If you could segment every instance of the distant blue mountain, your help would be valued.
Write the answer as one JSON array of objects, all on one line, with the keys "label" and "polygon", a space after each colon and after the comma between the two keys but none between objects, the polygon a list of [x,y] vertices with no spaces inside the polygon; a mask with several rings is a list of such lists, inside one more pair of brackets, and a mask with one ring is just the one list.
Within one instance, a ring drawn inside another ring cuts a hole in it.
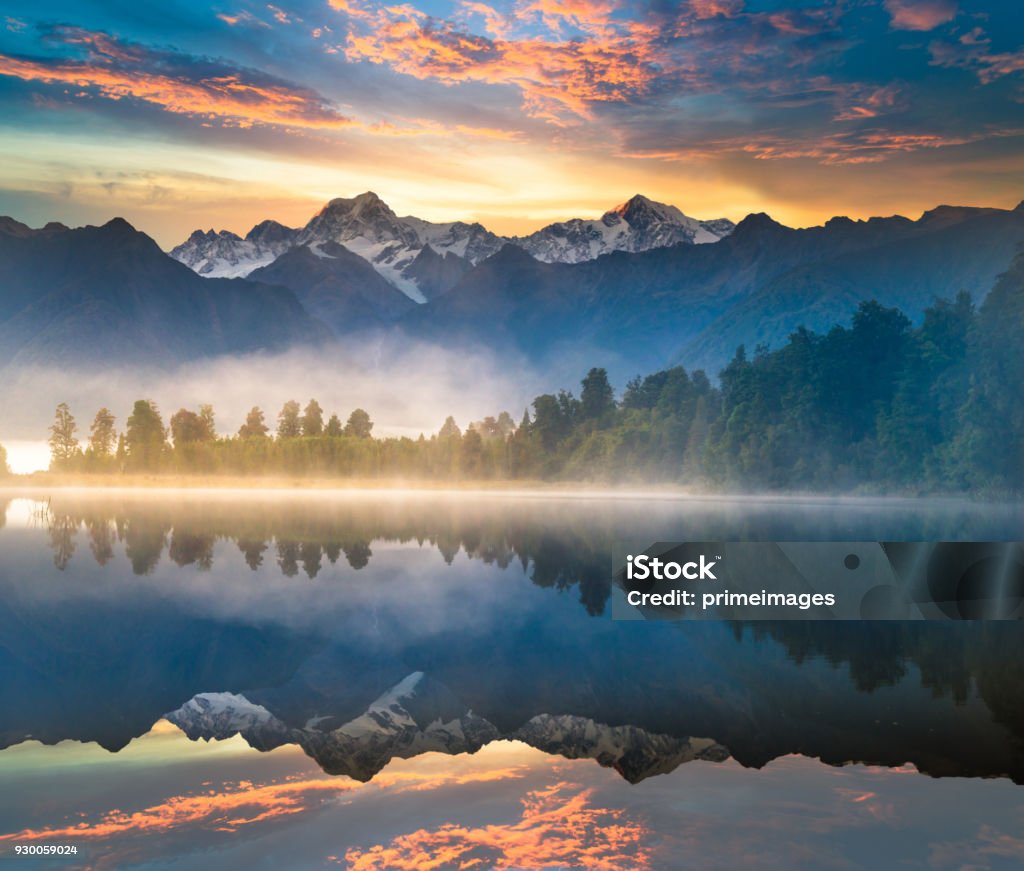
[{"label": "distant blue mountain", "polygon": [[451,291],[406,315],[402,326],[416,336],[519,351],[537,364],[563,368],[583,355],[590,365],[603,365],[621,377],[679,364],[716,373],[742,344],[780,346],[799,325],[820,331],[848,320],[861,300],[874,299],[916,318],[937,297],[952,297],[962,289],[981,300],[1024,242],[1024,210],[940,207],[913,221],[900,217],[855,221],[836,217],[820,228],[788,229],[762,213],[749,216],[728,236],[715,244],[674,246],[638,253],[617,252],[580,264],[545,264],[510,244],[466,274]]},{"label": "distant blue mountain", "polygon": [[860,301],[873,298],[917,318],[936,297],[951,297],[963,289],[980,302],[1024,242],[1024,210],[940,206],[915,221],[905,218],[833,219],[821,227],[791,230],[763,214],[750,215],[720,241],[696,245],[686,241],[640,251],[618,251],[575,263],[542,262],[512,241],[474,262],[426,246],[405,265],[407,279],[417,281],[420,303],[391,283],[365,255],[335,241],[295,244],[244,279],[206,278],[161,251],[153,241],[122,220],[73,230],[56,223],[35,231],[7,217],[0,220],[0,367],[40,363],[146,361],[168,363],[311,343],[384,329],[454,348],[479,346],[527,359],[553,376],[576,375],[593,365],[604,365],[617,380],[677,364],[717,373],[739,346],[780,345],[801,325],[820,331],[848,320]]},{"label": "distant blue mountain", "polygon": [[71,229],[55,223],[36,231],[6,217],[0,220],[0,368],[11,365],[140,362],[164,364],[219,355],[286,347],[294,343],[324,340],[331,335],[325,326],[310,316],[290,290],[244,280],[205,279],[165,254],[154,241],[119,218],[102,226]]}]

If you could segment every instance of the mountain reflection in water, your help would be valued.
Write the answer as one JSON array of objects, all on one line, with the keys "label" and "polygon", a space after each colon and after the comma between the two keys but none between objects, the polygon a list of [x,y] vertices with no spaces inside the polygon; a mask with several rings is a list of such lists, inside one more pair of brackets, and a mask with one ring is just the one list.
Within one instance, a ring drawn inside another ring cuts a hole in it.
[{"label": "mountain reflection in water", "polygon": [[0,710],[0,742],[80,740],[118,750],[164,717],[195,739],[240,735],[257,750],[297,744],[326,771],[368,781],[394,759],[428,752],[469,753],[500,739],[513,739],[566,758],[592,758],[635,783],[693,760],[732,760],[754,768],[794,752],[835,764],[913,765],[932,776],[1003,776],[1024,783],[1024,649],[1020,626],[1004,623],[623,624],[609,618],[611,543],[618,539],[1017,538],[1020,509],[955,502],[641,499],[449,494],[176,494],[172,497],[71,492],[10,503],[8,527],[0,532],[0,644],[6,695],[19,701]]},{"label": "mountain reflection in water", "polygon": [[[36,800],[23,805],[0,800],[0,839],[52,839],[77,818],[101,841],[107,867],[132,867],[122,852],[144,820],[178,816],[200,799],[136,795],[136,780],[119,787],[117,759],[130,759],[158,733],[177,735],[172,756],[188,772],[189,748],[244,747],[213,791],[198,781],[187,788],[224,796],[174,829],[225,832],[318,808],[329,793],[348,806],[361,782],[387,793],[402,766],[433,766],[430,759],[481,759],[472,801],[463,788],[460,835],[422,802],[391,796],[385,809],[405,807],[418,826],[393,826],[355,851],[331,854],[348,867],[416,867],[414,845],[443,842],[467,861],[512,865],[521,837],[534,844],[555,836],[546,822],[571,809],[593,841],[622,824],[635,840],[605,844],[609,867],[671,867],[650,843],[673,844],[672,827],[644,796],[662,794],[674,809],[683,799],[671,786],[685,771],[712,792],[745,770],[743,787],[764,799],[770,784],[781,784],[780,802],[819,777],[820,763],[842,768],[844,787],[873,814],[887,814],[901,774],[1000,779],[1007,789],[1024,782],[1024,641],[1016,622],[816,623],[614,622],[609,615],[611,552],[615,539],[1019,539],[1021,513],[1017,507],[911,500],[681,499],[518,494],[177,492],[173,494],[62,492],[6,498],[0,532],[0,760],[0,777]],[[485,821],[508,775],[482,764],[508,745],[550,761],[509,806],[523,809],[506,830]],[[1021,859],[1024,847],[993,831],[994,844],[947,845],[949,862]],[[88,757],[94,779],[66,794],[48,770],[70,755]],[[977,802],[998,799],[1006,813],[1021,815],[1021,800],[976,781]],[[316,800],[279,787],[299,772]],[[596,781],[600,767],[612,770],[619,787]],[[567,847],[562,867],[587,863]],[[101,783],[123,796],[112,810]],[[632,803],[643,802],[643,814],[626,824]],[[163,868],[151,847],[141,865]],[[254,779],[268,767],[277,773],[261,787]],[[166,768],[147,776],[166,790]],[[91,756],[95,743],[116,755]],[[345,843],[365,842],[369,827]],[[615,794],[599,807],[594,795]]]}]

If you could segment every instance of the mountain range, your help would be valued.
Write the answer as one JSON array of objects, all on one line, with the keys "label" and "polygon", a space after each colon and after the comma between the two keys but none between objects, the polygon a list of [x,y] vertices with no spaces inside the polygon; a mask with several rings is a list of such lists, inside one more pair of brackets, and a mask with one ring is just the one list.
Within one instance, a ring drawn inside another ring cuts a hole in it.
[{"label": "mountain range", "polygon": [[284,348],[382,332],[456,348],[483,347],[514,360],[526,359],[553,378],[576,378],[590,366],[603,365],[617,381],[676,363],[716,374],[739,346],[779,345],[800,325],[821,331],[848,320],[860,301],[873,298],[918,320],[932,300],[965,291],[980,302],[1024,242],[1024,210],[940,206],[913,220],[899,216],[856,221],[839,216],[818,227],[793,230],[762,214],[750,215],[734,227],[729,221],[694,221],[677,209],[637,196],[596,220],[573,219],[516,239],[500,238],[475,222],[434,223],[398,216],[371,192],[353,199],[333,199],[300,230],[265,220],[245,236],[198,231],[169,255],[120,218],[100,227],[69,228],[57,223],[35,230],[10,218],[0,219],[0,367],[42,363],[181,362],[212,356]]},{"label": "mountain range", "polygon": [[1009,210],[940,206],[915,221],[899,216],[858,221],[836,217],[820,227],[793,230],[760,213],[746,217],[727,238],[710,245],[676,245],[638,253],[617,252],[577,264],[546,264],[531,257],[522,249],[509,245],[465,275],[449,292],[403,318],[403,330],[426,339],[515,350],[539,366],[578,374],[589,365],[603,365],[620,379],[674,364],[706,369],[714,376],[741,344],[780,346],[799,325],[821,332],[849,320],[860,301],[874,299],[887,306],[896,306],[916,321],[935,298],[951,298],[963,289],[980,302],[1024,242],[1024,208]]},{"label": "mountain range", "polygon": [[673,770],[683,763],[698,759],[719,762],[729,758],[729,750],[711,740],[654,734],[633,726],[608,726],[580,716],[539,714],[511,732],[503,733],[494,724],[466,709],[448,688],[415,671],[371,703],[365,712],[343,723],[330,716],[316,716],[297,724],[286,723],[264,706],[253,703],[243,695],[228,693],[201,693],[164,717],[177,726],[192,740],[223,740],[238,733],[257,750],[268,751],[288,743],[300,746],[326,772],[368,782],[394,758],[411,758],[430,751],[448,754],[474,753],[492,741],[517,740],[550,754],[558,754],[570,759],[589,758],[614,769],[631,783]]},{"label": "mountain range", "polygon": [[[175,597],[157,572],[131,597],[108,595],[102,608],[53,609],[47,596],[0,614],[0,666],[17,704],[0,707],[0,749],[30,740],[94,742],[115,753],[164,717],[193,738],[224,738],[237,733],[259,751],[295,743],[327,771],[367,780],[391,760],[428,752],[465,753],[496,740],[519,740],[548,754],[593,759],[634,783],[696,759],[760,767],[781,756],[799,753],[827,764],[912,765],[933,777],[1007,777],[1024,783],[1018,698],[1023,674],[1012,658],[1017,640],[1010,623],[986,626],[968,621],[941,635],[956,667],[948,681],[974,680],[980,692],[965,705],[942,682],[921,686],[921,676],[901,652],[935,650],[935,632],[914,624],[838,627],[771,629],[789,639],[791,648],[749,633],[740,639],[724,624],[692,624],[689,632],[624,632],[607,620],[587,618],[566,632],[566,610],[543,605],[526,620],[496,620],[488,632],[445,632],[413,640],[400,633],[366,639],[353,629],[363,610],[329,621],[335,636],[289,631],[265,622],[253,627],[233,615],[217,619],[197,614],[189,595]],[[879,717],[879,694],[866,691],[881,682],[885,716]],[[316,591],[301,608],[324,595]]]},{"label": "mountain range", "polygon": [[301,229],[292,229],[270,220],[259,223],[243,238],[226,230],[195,231],[186,241],[172,250],[171,256],[207,277],[244,277],[270,264],[287,251],[303,246],[323,257],[323,244],[340,243],[372,265],[379,275],[420,304],[450,288],[460,276],[511,242],[543,262],[580,263],[613,251],[637,252],[670,245],[715,242],[732,232],[733,224],[726,219],[699,221],[683,214],[678,208],[654,202],[639,194],[595,220],[577,219],[552,224],[524,237],[499,237],[476,222],[435,223],[411,216],[400,217],[374,193],[368,192],[351,199],[332,199]]}]

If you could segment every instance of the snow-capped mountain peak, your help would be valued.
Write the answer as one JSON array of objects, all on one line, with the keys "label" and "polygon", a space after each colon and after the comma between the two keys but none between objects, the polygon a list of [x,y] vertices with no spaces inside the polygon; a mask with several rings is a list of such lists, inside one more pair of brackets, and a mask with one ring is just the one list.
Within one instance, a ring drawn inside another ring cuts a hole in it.
[{"label": "snow-capped mountain peak", "polygon": [[357,250],[349,243],[359,240],[369,244],[398,243],[407,247],[418,247],[419,238],[374,192],[367,192],[353,198],[336,198],[327,203],[310,221],[300,233],[298,239],[299,244],[320,241],[333,241],[344,244],[352,250]]},{"label": "snow-capped mountain peak", "polygon": [[244,239],[227,230],[194,231],[186,242],[171,250],[171,256],[193,269],[197,273],[203,276],[229,278],[244,277],[253,271],[274,261],[280,255],[294,246],[297,231],[268,219],[253,227]]},{"label": "snow-capped mountain peak", "polygon": [[676,207],[656,202],[639,194],[608,211],[598,219],[578,219],[552,224],[532,234],[514,241],[537,259],[546,262],[580,263],[614,251],[638,252],[679,244],[695,244],[715,242],[732,232],[733,224],[726,219],[700,221],[686,215]]},{"label": "snow-capped mountain peak", "polygon": [[646,215],[653,215],[662,220],[682,222],[687,218],[679,209],[674,206],[658,203],[638,193],[625,202],[615,207],[611,211],[633,224],[637,218]]},{"label": "snow-capped mountain peak", "polygon": [[467,224],[460,222],[437,224],[413,217],[400,217],[374,193],[367,192],[351,199],[338,198],[330,201],[306,226],[297,237],[298,245],[330,241],[339,243],[366,260],[386,279],[417,302],[426,302],[426,296],[416,276],[409,270],[418,256],[428,245],[441,256],[450,253],[474,265],[500,248],[501,241],[478,224]]},{"label": "snow-capped mountain peak", "polygon": [[202,693],[164,717],[182,729],[192,740],[224,739],[238,733],[256,749],[269,750],[287,743],[297,744],[329,773],[347,775],[367,782],[393,758],[410,758],[430,751],[451,754],[471,753],[496,740],[518,740],[543,751],[572,759],[589,758],[614,769],[632,783],[669,771],[690,760],[723,761],[730,755],[726,748],[712,740],[656,734],[634,726],[609,726],[581,716],[540,714],[507,732],[472,711],[443,685],[417,671],[408,675],[371,702],[362,714],[335,727],[338,719],[328,711],[293,711],[294,721],[288,722],[242,695],[227,693]]},{"label": "snow-capped mountain peak", "polygon": [[192,739],[223,739],[239,733],[248,737],[256,735],[260,737],[251,741],[254,746],[276,746],[287,738],[289,731],[288,727],[264,707],[248,700],[245,696],[227,692],[197,694],[175,711],[165,714],[165,718],[179,727]]},{"label": "snow-capped mountain peak", "polygon": [[[243,239],[230,231],[196,231],[170,254],[202,275],[210,277],[243,277],[294,247],[307,244],[315,253],[324,242],[339,243],[371,264],[381,276],[418,303],[445,290],[461,274],[499,251],[506,243],[513,243],[544,262],[580,263],[614,251],[638,252],[671,245],[713,242],[731,233],[734,225],[726,219],[702,221],[689,217],[674,206],[659,203],[638,194],[596,219],[575,219],[554,223],[524,237],[499,237],[477,222],[456,221],[436,223],[412,216],[399,217],[375,192],[367,191],[355,197],[332,199],[299,231],[269,220],[256,225]],[[424,266],[432,252],[447,261],[442,269],[436,264]]]}]

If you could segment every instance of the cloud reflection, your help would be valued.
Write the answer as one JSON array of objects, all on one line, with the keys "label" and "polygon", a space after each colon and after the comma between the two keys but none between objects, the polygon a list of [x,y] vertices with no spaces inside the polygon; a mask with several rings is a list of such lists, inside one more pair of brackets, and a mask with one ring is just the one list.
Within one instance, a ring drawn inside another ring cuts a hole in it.
[{"label": "cloud reflection", "polygon": [[528,793],[524,798],[521,819],[514,823],[472,827],[448,824],[433,830],[421,829],[368,849],[352,848],[345,853],[345,864],[354,871],[438,869],[446,867],[507,869],[514,868],[577,867],[608,870],[649,867],[650,849],[644,846],[652,834],[641,823],[630,820],[624,809],[593,807],[594,791],[565,781]]}]

